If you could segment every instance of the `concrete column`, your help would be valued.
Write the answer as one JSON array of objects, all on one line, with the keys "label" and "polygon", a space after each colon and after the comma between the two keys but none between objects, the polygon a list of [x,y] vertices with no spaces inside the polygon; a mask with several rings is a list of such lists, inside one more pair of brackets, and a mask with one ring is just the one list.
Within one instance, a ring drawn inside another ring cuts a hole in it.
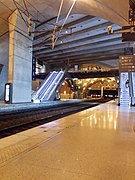
[{"label": "concrete column", "polygon": [[0,74],[0,100],[4,100],[4,93],[5,83],[7,83],[8,79],[8,64],[9,48],[9,36],[8,32],[4,34],[0,37],[0,69],[1,67]]},{"label": "concrete column", "polygon": [[129,72],[130,78],[130,82],[129,80],[130,84],[129,83],[130,86],[131,100],[131,105],[135,105],[135,72],[131,72],[130,74]]},{"label": "concrete column", "polygon": [[[129,72],[130,82],[129,86],[130,84],[130,89],[131,101],[131,105],[135,105],[135,72]],[[135,42],[130,42],[129,45],[129,47],[133,47],[133,55],[135,55]]]},{"label": "concrete column", "polygon": [[[11,15],[8,20],[9,20],[9,63],[8,78],[8,82],[13,84],[12,97],[12,103],[14,103],[31,102],[32,82],[32,49],[32,45],[33,37],[29,36],[27,24],[26,26],[27,21],[28,23],[28,18],[23,14],[22,13],[23,19],[21,18],[19,13],[16,9]],[[24,21],[25,19],[26,23]]]}]

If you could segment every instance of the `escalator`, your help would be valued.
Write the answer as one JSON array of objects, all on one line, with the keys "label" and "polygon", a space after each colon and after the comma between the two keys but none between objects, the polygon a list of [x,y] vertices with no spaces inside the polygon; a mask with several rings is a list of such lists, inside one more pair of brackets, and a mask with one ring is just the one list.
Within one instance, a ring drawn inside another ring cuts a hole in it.
[{"label": "escalator", "polygon": [[38,89],[32,94],[32,98],[33,102],[39,102],[52,101],[54,100],[56,96],[56,92],[58,88],[59,88],[61,84],[64,79],[65,72],[64,71],[60,71],[58,72],[54,71],[48,74],[48,75]]}]

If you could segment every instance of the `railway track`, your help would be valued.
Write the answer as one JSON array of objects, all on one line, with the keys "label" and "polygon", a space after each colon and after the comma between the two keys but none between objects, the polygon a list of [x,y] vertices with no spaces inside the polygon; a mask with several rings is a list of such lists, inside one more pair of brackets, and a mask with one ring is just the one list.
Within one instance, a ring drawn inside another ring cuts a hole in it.
[{"label": "railway track", "polygon": [[45,123],[50,122],[59,118],[87,109],[94,106],[98,105],[100,103],[94,102],[93,103],[87,102],[78,102],[80,103],[68,104],[62,105],[57,107],[57,106],[49,108],[42,108],[27,110],[29,109],[25,110],[21,111],[22,110],[17,111],[13,111],[9,112],[3,114],[2,112],[0,115],[0,138],[2,138],[16,133]]}]

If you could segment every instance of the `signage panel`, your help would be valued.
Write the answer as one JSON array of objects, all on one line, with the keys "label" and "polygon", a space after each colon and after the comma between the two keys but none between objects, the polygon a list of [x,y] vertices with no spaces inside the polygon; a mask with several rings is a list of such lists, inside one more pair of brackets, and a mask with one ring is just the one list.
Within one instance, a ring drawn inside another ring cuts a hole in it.
[{"label": "signage panel", "polygon": [[121,56],[119,60],[119,71],[122,72],[135,72],[135,56]]}]

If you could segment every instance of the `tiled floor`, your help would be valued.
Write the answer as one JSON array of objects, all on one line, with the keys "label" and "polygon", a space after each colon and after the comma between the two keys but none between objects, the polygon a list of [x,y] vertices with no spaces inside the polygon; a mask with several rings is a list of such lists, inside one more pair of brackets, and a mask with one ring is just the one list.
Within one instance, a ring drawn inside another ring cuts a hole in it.
[{"label": "tiled floor", "polygon": [[6,138],[0,140],[0,180],[135,180],[135,134],[134,130],[135,122],[135,107],[130,108],[128,107],[118,107],[113,101],[84,111],[58,120],[54,122],[46,124],[10,137]]}]

